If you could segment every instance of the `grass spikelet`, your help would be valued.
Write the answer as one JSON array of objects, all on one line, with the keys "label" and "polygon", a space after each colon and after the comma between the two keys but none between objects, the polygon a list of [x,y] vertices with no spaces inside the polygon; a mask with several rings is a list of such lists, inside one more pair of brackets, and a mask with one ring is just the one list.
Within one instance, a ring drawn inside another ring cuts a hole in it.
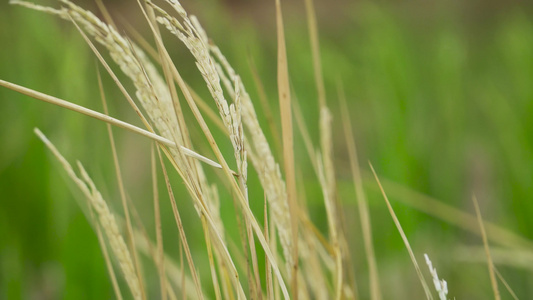
[{"label": "grass spikelet", "polygon": [[214,62],[209,54],[209,50],[207,45],[208,41],[204,31],[199,28],[196,28],[191,20],[178,2],[166,1],[173,6],[183,19],[183,24],[177,19],[171,16],[162,9],[150,1],[145,1],[163,16],[157,17],[157,21],[163,25],[182,42],[190,51],[196,59],[196,64],[219,110],[220,115],[230,135],[234,131],[232,117],[228,103],[224,96],[219,77]]},{"label": "grass spikelet", "polygon": [[114,216],[109,209],[107,204],[79,161],[78,166],[80,170],[81,178],[77,176],[74,170],[68,162],[40,130],[36,128],[35,133],[45,144],[59,161],[69,176],[83,193],[87,199],[88,202],[96,213],[99,223],[105,234],[114,255],[117,260],[134,299],[138,300],[142,299],[142,295],[139,278],[138,278],[130,252],[119,230]]},{"label": "grass spikelet", "polygon": [[116,299],[121,300],[123,299],[112,264],[102,233],[100,226],[95,219],[93,211],[91,209],[91,217],[93,222],[95,226],[95,229],[100,246],[106,265],[112,284]]},{"label": "grass spikelet", "polygon": [[123,238],[118,228],[114,215],[110,212],[109,208],[82,165],[78,161],[78,165],[82,177],[91,189],[92,194],[91,203],[97,214],[102,227],[107,236],[113,251],[118,260],[123,272],[125,278],[135,299],[144,299],[142,283],[141,279],[137,277],[137,273],[135,269],[135,264]]},{"label": "grass spikelet", "polygon": [[[259,178],[267,196],[268,201],[272,211],[272,220],[277,226],[286,260],[290,262],[292,240],[291,240],[290,232],[285,229],[290,227],[290,216],[285,183],[282,178],[280,169],[272,153],[271,148],[260,125],[251,99],[244,86],[239,79],[238,89],[240,93],[240,100],[242,108],[241,115],[249,136],[252,138],[245,139],[245,145],[248,150],[250,159],[254,167],[257,171]],[[221,78],[226,78],[225,70],[228,76],[238,78],[238,76],[218,47],[211,45],[210,50],[214,56],[220,63],[222,67],[217,69]]]},{"label": "grass spikelet", "polygon": [[427,254],[424,254],[425,260],[428,267],[432,276],[435,289],[437,291],[440,300],[447,300],[448,289],[447,286],[447,282],[444,280],[439,279],[436,268],[433,267],[432,263]]}]

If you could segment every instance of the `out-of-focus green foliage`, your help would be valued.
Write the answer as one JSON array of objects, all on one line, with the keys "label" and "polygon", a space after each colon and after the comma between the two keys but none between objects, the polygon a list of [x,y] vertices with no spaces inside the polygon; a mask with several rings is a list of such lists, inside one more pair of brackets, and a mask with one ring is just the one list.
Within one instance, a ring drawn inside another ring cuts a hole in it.
[{"label": "out-of-focus green foliage", "polygon": [[[346,3],[332,10],[341,16],[335,22],[318,11],[323,64],[329,103],[335,116],[335,147],[340,196],[344,204],[361,299],[368,297],[366,268],[356,206],[337,104],[336,84],[341,80],[347,93],[362,165],[369,159],[380,175],[465,211],[473,212],[469,195],[476,194],[481,204],[484,217],[529,239],[533,239],[533,175],[533,20],[527,8],[497,12],[480,22],[459,20],[460,7],[444,7],[431,21],[420,17],[424,11],[383,4]],[[62,176],[61,170],[32,132],[33,127],[40,127],[72,162],[78,159],[88,167],[97,183],[116,208],[120,209],[105,126],[99,122],[0,88],[0,299],[107,299],[113,295],[96,236],[76,201],[79,195]],[[48,93],[102,112],[97,88],[95,59],[72,25],[50,16],[1,3],[0,11],[0,78]],[[480,238],[398,203],[391,194],[398,217],[422,263],[422,253],[429,253],[441,276],[448,281],[451,296],[460,299],[488,299],[491,293],[486,264],[482,261],[468,262],[455,250],[464,245],[481,245]],[[202,3],[195,3],[192,12],[199,15],[208,32],[240,73],[250,93],[257,99],[247,57],[253,57],[272,103],[272,110],[277,113],[274,14],[267,9],[267,25],[229,15],[216,4],[202,11]],[[404,247],[374,184],[369,183],[369,193],[374,239],[385,299],[420,299],[422,293]],[[294,91],[302,107],[313,138],[317,142],[318,117],[310,50],[304,15],[291,8],[286,14],[289,65]],[[149,142],[122,132],[117,137],[129,195],[142,212],[150,209]],[[320,188],[311,168],[302,143],[297,133],[296,153],[313,219],[318,224],[325,224]],[[495,263],[521,299],[533,294],[530,265],[507,266]],[[184,200],[184,215],[200,268],[206,259],[202,241],[193,237],[203,234],[190,203]],[[139,123],[111,81],[104,76],[113,115],[135,123]],[[173,54],[176,63],[193,86],[207,95],[189,55],[180,47]],[[178,249],[168,202],[163,213],[165,236],[169,250]],[[227,196],[223,199],[222,214],[229,217],[234,212],[231,199]],[[262,197],[257,180],[251,177],[249,187],[252,196]],[[138,21],[134,26],[146,29],[145,23]],[[260,211],[262,202],[251,205]],[[300,10],[304,11],[303,3],[297,3]],[[168,47],[179,46],[173,40]],[[146,216],[147,225],[152,217]]]}]

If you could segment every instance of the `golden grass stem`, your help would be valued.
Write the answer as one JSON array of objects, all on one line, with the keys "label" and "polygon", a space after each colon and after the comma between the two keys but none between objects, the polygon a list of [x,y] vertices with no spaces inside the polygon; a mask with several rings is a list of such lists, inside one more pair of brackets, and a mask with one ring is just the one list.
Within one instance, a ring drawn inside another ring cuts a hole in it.
[{"label": "golden grass stem", "polygon": [[[125,189],[116,147],[115,141],[111,126],[108,122],[106,125],[110,142],[117,181],[118,183],[121,202],[125,217],[126,223],[127,233],[130,251],[132,254],[135,267],[142,293],[143,299],[147,298],[142,283],[142,277],[138,255],[135,245],[134,235],[129,211]],[[104,113],[109,116],[108,108],[100,73],[98,70],[97,77],[101,100],[103,105]]]},{"label": "golden grass stem", "polygon": [[182,295],[182,299],[187,299],[187,287],[185,284],[185,280],[186,280],[184,264],[183,253],[183,247],[180,247],[179,251],[180,263],[180,273],[181,277]]},{"label": "golden grass stem", "polygon": [[[444,221],[449,224],[453,225],[478,235],[480,234],[478,222],[476,216],[470,214],[447,204],[441,201],[420,193],[402,185],[386,179],[380,179],[390,195],[392,193],[398,200],[415,209]],[[483,223],[487,233],[487,238],[494,243],[504,246],[522,250],[533,251],[533,243],[530,241],[502,227],[490,222],[484,221]],[[368,188],[374,188],[374,185],[370,185],[371,179],[370,174],[364,174],[363,179]]]},{"label": "golden grass stem", "polygon": [[[269,227],[269,244],[271,249],[277,249],[278,247],[276,228],[277,228],[275,223],[271,221]],[[280,290],[279,286],[278,279],[276,276],[272,276],[273,287],[274,291],[273,298],[277,300],[281,299],[280,294]],[[278,259],[278,255],[276,250],[274,253],[274,258],[272,259]],[[270,208],[270,215],[272,215],[272,208]],[[270,260],[271,259],[273,258],[268,257],[266,257]]]},{"label": "golden grass stem", "polygon": [[330,239],[335,261],[335,271],[334,275],[335,287],[335,299],[340,300],[342,293],[343,276],[342,269],[342,255],[340,250],[336,228],[338,219],[334,206],[333,199],[331,199],[330,186],[328,185],[324,163],[319,154],[316,159],[318,163],[318,175],[324,197],[324,202],[328,223]]},{"label": "golden grass stem", "polygon": [[474,206],[478,222],[484,246],[488,267],[491,284],[493,291],[495,300],[500,300],[501,296],[498,288],[498,284],[496,278],[494,270],[495,269],[492,258],[490,252],[487,235],[484,227],[482,218],[478,202],[476,197],[472,195],[472,199]]},{"label": "golden grass stem", "polygon": [[184,230],[179,211],[177,207],[176,201],[174,195],[162,157],[160,152],[158,149],[158,154],[160,163],[163,173],[174,215],[180,238],[191,273],[195,286],[198,299],[204,299],[200,281],[195,265],[193,261],[192,256],[187,240]]},{"label": "golden grass stem", "polygon": [[96,4],[97,4],[98,8],[101,12],[103,17],[108,24],[114,28],[117,29],[117,27],[112,18],[109,12],[105,6],[102,0],[95,0]]},{"label": "golden grass stem", "polygon": [[371,219],[366,196],[363,185],[355,141],[348,109],[343,89],[339,87],[339,99],[341,107],[341,114],[343,122],[345,138],[345,141],[347,145],[353,182],[356,194],[363,237],[364,244],[369,271],[370,298],[373,300],[378,300],[382,299],[377,265],[373,243]]},{"label": "golden grass stem", "polygon": [[320,54],[319,40],[316,16],[313,0],[305,0],[306,15],[307,19],[313,62],[314,72],[315,78],[315,82],[318,94],[319,106],[322,107],[326,105],[326,95],[323,76]]},{"label": "golden grass stem", "polygon": [[277,32],[278,48],[277,61],[278,72],[277,76],[278,80],[278,91],[282,129],[283,152],[287,189],[287,195],[291,220],[292,246],[291,290],[293,299],[298,299],[298,265],[299,261],[298,248],[298,226],[299,214],[297,196],[296,191],[294,154],[291,97],[285,40],[283,20],[280,1],[276,0],[276,8]]},{"label": "golden grass stem", "polygon": [[160,202],[157,175],[157,165],[155,155],[155,147],[158,147],[152,142],[151,153],[151,160],[152,182],[153,195],[154,213],[155,226],[156,230],[156,234],[157,254],[154,259],[157,263],[156,264],[159,274],[160,279],[161,299],[166,300],[167,298],[167,287],[166,289],[167,282],[165,270],[165,262],[163,240],[160,207],[159,200]]},{"label": "golden grass stem", "polygon": [[281,139],[279,135],[279,131],[276,124],[265,89],[264,85],[259,75],[254,59],[249,54],[248,61],[249,67],[255,84],[263,113],[265,117],[273,138],[275,146],[276,154],[280,157],[282,156],[283,152],[281,143]]},{"label": "golden grass stem", "polygon": [[376,180],[387,205],[392,218],[398,230],[407,249],[409,254],[425,293],[427,299],[432,300],[434,299],[430,291],[426,281],[424,277],[418,264],[409,242],[396,215],[386,194],[376,173],[371,163],[369,161],[369,165]]},{"label": "golden grass stem", "polygon": [[119,19],[131,37],[133,38],[137,45],[138,45],[156,62],[160,64],[161,64],[161,59],[158,52],[155,48],[151,46],[149,42],[123,17],[119,16]]},{"label": "golden grass stem", "polygon": [[[181,276],[183,268],[183,254],[182,247],[179,247],[181,260],[178,266],[171,256],[165,255],[165,272],[168,279],[167,289],[171,300],[175,300],[177,297],[170,282],[174,282],[178,288],[181,288],[183,292],[181,299],[187,299],[187,294],[189,292],[188,298],[193,298],[196,296],[195,291],[191,292],[187,290],[186,286],[194,286],[192,279],[187,277],[183,272],[183,277]],[[154,243],[150,239],[147,232],[142,223],[139,215],[134,206],[132,209],[132,214],[137,224],[137,228],[135,230],[136,241],[138,250],[146,256],[150,257],[154,260],[154,264],[157,264],[156,258],[157,256]]]},{"label": "golden grass stem", "polygon": [[510,294],[514,300],[518,300],[518,298],[517,296],[511,287],[505,279],[501,274],[496,267],[494,267],[494,271],[497,276],[502,282],[504,286]]},{"label": "golden grass stem", "polygon": [[218,115],[190,86],[191,85],[186,85],[192,97],[199,108],[202,112],[206,114],[207,118],[215,124],[215,126],[219,128],[225,135],[228,135],[227,128],[226,128]]},{"label": "golden grass stem", "polygon": [[215,296],[217,300],[221,300],[222,299],[219,281],[217,275],[215,268],[215,263],[211,244],[211,240],[209,236],[208,225],[206,220],[204,216],[202,216],[201,219],[204,230],[204,237],[206,241],[206,246],[208,253],[209,265],[210,267],[212,280],[215,293]]},{"label": "golden grass stem", "polygon": [[[270,265],[268,261],[268,257],[265,257],[265,271],[266,293],[266,300],[270,300],[274,299],[274,294],[272,277],[272,273]],[[268,212],[267,197],[265,193],[264,195],[264,231],[265,239],[269,244],[269,223]]]},{"label": "golden grass stem", "polygon": [[336,192],[336,185],[333,158],[333,146],[331,124],[331,115],[326,105],[326,95],[323,76],[321,61],[316,15],[313,0],[305,0],[305,4],[309,35],[313,61],[313,65],[320,112],[320,141],[322,153],[323,175],[323,190],[326,209],[328,213],[330,237],[332,245],[335,251],[336,271],[336,299],[340,300],[342,295],[344,271],[343,273],[342,251],[339,242],[339,233],[342,223],[342,215],[339,215],[339,208]]},{"label": "golden grass stem", "polygon": [[[126,122],[117,119],[104,114],[64,100],[59,98],[36,91],[10,82],[5,81],[0,79],[0,85],[12,90],[36,99],[68,109],[72,111],[80,113],[93,118],[130,131],[158,142],[166,146],[176,148],[176,143],[171,141],[152,132],[143,129]],[[216,168],[223,168],[220,164],[213,161],[187,148],[180,146],[181,149],[185,155],[192,157]]]},{"label": "golden grass stem", "polygon": [[335,252],[336,274],[335,282],[336,286],[336,299],[340,300],[342,296],[344,274],[343,267],[343,255],[339,240],[340,239],[339,232],[341,229],[340,224],[342,224],[342,216],[339,212],[340,208],[337,201],[337,197],[335,175],[333,159],[333,142],[331,124],[331,114],[324,104],[320,109],[320,141],[322,152],[323,180],[323,187],[324,201],[328,217],[330,240]]},{"label": "golden grass stem", "polygon": [[249,294],[254,296],[255,298],[256,294],[256,288],[255,283],[251,275],[250,259],[250,255],[246,243],[247,239],[247,235],[244,228],[242,224],[242,218],[239,212],[239,205],[236,197],[232,197],[235,214],[235,218],[237,223],[237,228],[240,238],[243,256],[243,260],[246,264],[242,263],[241,264],[246,271],[246,279],[248,284]]},{"label": "golden grass stem", "polygon": [[306,151],[309,157],[309,161],[310,161],[314,171],[318,176],[318,168],[316,159],[317,155],[310,136],[309,131],[304,119],[299,103],[298,99],[295,98],[293,102],[294,114],[296,120],[297,126],[299,130],[305,145]]}]

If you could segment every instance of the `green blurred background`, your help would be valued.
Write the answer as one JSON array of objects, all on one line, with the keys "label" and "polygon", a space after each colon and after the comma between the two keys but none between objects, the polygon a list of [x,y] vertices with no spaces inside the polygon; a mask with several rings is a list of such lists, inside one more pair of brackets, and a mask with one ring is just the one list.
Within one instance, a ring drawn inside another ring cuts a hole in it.
[{"label": "green blurred background", "polygon": [[[367,160],[371,161],[380,176],[399,185],[389,196],[420,263],[427,252],[441,276],[448,281],[451,299],[488,299],[492,296],[485,259],[466,251],[483,244],[478,236],[418,211],[398,200],[411,197],[398,191],[406,188],[432,197],[463,211],[473,213],[471,194],[478,196],[484,218],[531,240],[533,232],[533,6],[519,1],[333,1],[316,1],[323,65],[329,104],[334,114],[335,154],[339,193],[344,205],[361,300],[368,297],[367,274],[357,210],[338,107],[336,85],[342,79],[347,95],[362,167],[368,171]],[[78,203],[84,201],[31,130],[39,126],[72,163],[78,158],[88,169],[104,195],[116,209],[120,209],[106,128],[102,123],[0,88],[0,299],[106,299],[114,297],[97,240]],[[2,2],[0,6],[0,78],[101,111],[96,78],[96,60],[75,29],[63,20]],[[196,15],[242,77],[251,95],[257,99],[247,57],[252,56],[271,102],[273,111],[277,113],[275,16],[274,1],[183,1],[185,8]],[[384,299],[421,299],[424,295],[402,242],[373,180],[367,180],[374,239]],[[318,146],[318,110],[303,0],[284,1],[290,72],[293,86],[314,140]],[[150,143],[145,139],[115,130],[128,193],[139,211],[151,213]],[[494,262],[521,300],[533,295],[531,247],[517,254],[493,244],[503,254]],[[313,173],[298,132],[295,147],[301,181],[305,188],[313,220],[326,232],[320,187]],[[199,266],[207,265],[200,226],[177,175],[173,175],[184,219]],[[167,35],[177,65],[187,79],[206,99],[208,94],[184,47]],[[141,125],[108,77],[103,76],[113,116]],[[134,1],[107,1],[110,10],[150,36]],[[166,247],[172,255],[177,253],[176,234],[168,203],[163,204]],[[234,213],[229,195],[222,194],[222,214],[227,217]],[[250,193],[263,199],[257,179],[250,177]],[[93,2],[83,0],[82,6],[96,10]],[[151,224],[151,215],[142,215],[146,224]],[[510,298],[500,285],[504,299]],[[227,156],[233,155],[226,144]],[[207,147],[202,150],[212,157]]]}]

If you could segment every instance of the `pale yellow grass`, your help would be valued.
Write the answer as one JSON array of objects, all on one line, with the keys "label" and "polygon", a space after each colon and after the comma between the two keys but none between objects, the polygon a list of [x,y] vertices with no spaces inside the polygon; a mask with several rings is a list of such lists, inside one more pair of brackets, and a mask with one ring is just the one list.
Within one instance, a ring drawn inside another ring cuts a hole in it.
[{"label": "pale yellow grass", "polygon": [[[319,145],[315,147],[290,83],[284,24],[281,1],[275,0],[277,35],[277,87],[281,125],[276,123],[252,57],[248,58],[263,109],[274,141],[274,149],[283,159],[282,164],[276,161],[271,145],[262,128],[252,99],[242,79],[194,16],[189,14],[177,0],[138,0],[138,4],[152,35],[155,47],[125,22],[134,42],[120,31],[101,0],[96,1],[104,20],[68,0],[62,0],[59,9],[16,0],[11,3],[57,16],[73,24],[84,39],[146,129],[110,117],[100,73],[98,79],[104,114],[52,96],[1,80],[0,85],[26,95],[103,121],[107,124],[122,211],[118,213],[112,211],[82,165],[78,163],[80,176],[40,130],[36,132],[85,196],[90,208],[89,221],[93,223],[117,300],[128,297],[121,292],[120,274],[133,299],[147,299],[155,293],[162,299],[207,299],[212,295],[217,299],[359,299],[348,241],[353,233],[345,227],[343,208],[337,192],[337,180],[335,175],[333,115],[328,105],[320,52],[318,28],[313,0],[305,1],[319,116]],[[128,197],[111,124],[148,138],[153,144],[150,155],[155,231],[151,234],[144,229],[143,220]],[[362,175],[343,89],[339,88],[342,117],[362,231],[362,237],[369,271],[368,290],[372,300],[382,299],[377,260],[372,239],[372,228]],[[321,189],[327,226],[324,235],[311,220],[295,153],[293,117],[302,136],[305,148]],[[186,83],[165,45],[160,29],[167,29],[189,50],[210,96],[206,101]],[[520,249],[533,249],[531,243],[495,225],[483,222],[475,201],[478,222],[486,251],[490,277],[496,299],[500,299],[496,278],[496,274],[516,299],[508,284],[494,267],[488,246],[489,239]],[[412,197],[411,205],[468,230],[475,231],[475,218],[437,201]],[[207,254],[203,258],[193,252],[180,210],[184,201],[189,201],[195,209],[203,234]],[[410,244],[374,170],[370,165],[391,216],[403,240],[427,299],[433,299]],[[233,198],[240,237],[236,240],[230,236],[220,212],[222,192]],[[158,189],[158,179],[163,174],[175,227],[164,229],[161,217],[161,206],[164,200]],[[251,199],[248,190],[249,162],[260,182],[264,199]],[[146,285],[146,266],[140,265],[144,254],[151,262],[158,278],[157,288]],[[204,118],[223,131],[223,137],[232,145],[230,153],[224,153]],[[173,232],[180,244],[179,253],[168,253],[163,238],[165,230]],[[188,194],[177,194],[168,172],[177,172]],[[112,68],[111,61],[134,87],[130,91]],[[252,200],[264,203],[262,212],[255,212],[249,207]],[[191,137],[190,129],[193,122],[201,131],[202,137]],[[216,159],[209,159],[194,149],[210,150]],[[199,268],[198,259],[205,259],[209,267]],[[265,270],[259,267],[259,258],[264,254]],[[433,279],[438,278],[430,264]],[[210,106],[209,101],[214,101],[215,111]],[[257,220],[263,214],[263,225]]]}]

